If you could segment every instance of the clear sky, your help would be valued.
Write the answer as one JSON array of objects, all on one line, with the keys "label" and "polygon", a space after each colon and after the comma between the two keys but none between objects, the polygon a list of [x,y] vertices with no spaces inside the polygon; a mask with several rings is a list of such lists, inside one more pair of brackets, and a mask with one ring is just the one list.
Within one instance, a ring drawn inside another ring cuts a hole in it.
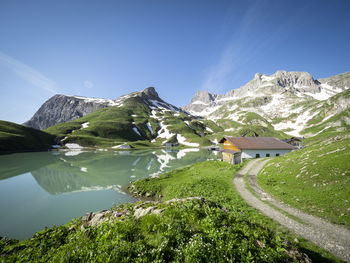
[{"label": "clear sky", "polygon": [[0,119],[21,123],[29,119],[47,99],[57,93],[62,94],[114,99],[124,94],[151,86],[155,87],[161,98],[177,106],[188,105],[196,90],[205,90],[215,93],[223,93],[241,86],[253,78],[256,72],[271,75],[277,70],[298,71],[308,71],[316,78],[326,77],[350,71],[350,1],[346,0],[282,0],[275,1],[265,0],[248,1],[218,0],[150,0],[100,1],[76,0],[44,1],[0,0]]}]

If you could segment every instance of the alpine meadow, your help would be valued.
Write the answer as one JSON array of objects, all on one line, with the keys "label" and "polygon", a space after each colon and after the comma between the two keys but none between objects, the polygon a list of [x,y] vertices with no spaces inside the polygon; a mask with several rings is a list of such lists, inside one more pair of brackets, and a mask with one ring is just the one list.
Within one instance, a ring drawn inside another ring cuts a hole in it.
[{"label": "alpine meadow", "polygon": [[24,2],[4,0],[0,4],[0,85],[1,89],[0,122],[0,262],[314,262],[350,262],[350,88],[349,49],[350,3],[345,0],[333,1],[277,1],[273,0],[163,1],[158,0],[142,1],[38,1]]}]

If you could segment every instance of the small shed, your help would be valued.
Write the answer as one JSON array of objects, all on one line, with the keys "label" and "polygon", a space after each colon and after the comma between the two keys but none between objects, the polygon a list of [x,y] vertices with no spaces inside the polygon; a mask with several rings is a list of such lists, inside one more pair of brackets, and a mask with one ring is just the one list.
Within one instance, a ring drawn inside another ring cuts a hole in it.
[{"label": "small shed", "polygon": [[241,152],[227,149],[223,149],[224,150],[221,150],[223,162],[224,161],[228,162],[232,164],[237,164],[241,162]]},{"label": "small shed", "polygon": [[287,143],[293,146],[300,148],[302,147],[302,142],[303,138],[301,137],[292,137],[288,139],[283,139],[282,141]]},{"label": "small shed", "polygon": [[223,137],[218,143],[223,143],[224,147],[222,151],[223,155],[223,160],[227,161],[234,164],[242,162],[243,159],[279,156],[289,152],[297,148],[274,137]]}]

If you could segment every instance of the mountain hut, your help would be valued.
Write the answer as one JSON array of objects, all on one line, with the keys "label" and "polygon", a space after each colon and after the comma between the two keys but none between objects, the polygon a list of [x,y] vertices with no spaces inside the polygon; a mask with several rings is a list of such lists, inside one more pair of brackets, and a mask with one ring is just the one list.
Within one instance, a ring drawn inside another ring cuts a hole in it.
[{"label": "mountain hut", "polygon": [[274,137],[223,137],[218,143],[222,143],[224,147],[221,151],[223,160],[231,163],[236,164],[241,163],[245,159],[267,157],[273,157],[283,155],[297,148]]}]

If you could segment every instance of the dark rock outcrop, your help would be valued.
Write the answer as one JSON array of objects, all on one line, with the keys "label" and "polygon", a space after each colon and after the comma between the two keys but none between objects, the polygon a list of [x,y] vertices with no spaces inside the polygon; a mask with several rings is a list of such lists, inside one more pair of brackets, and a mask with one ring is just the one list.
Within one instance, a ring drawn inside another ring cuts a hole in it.
[{"label": "dark rock outcrop", "polygon": [[24,123],[25,126],[27,126],[38,129],[43,130],[58,123],[62,123],[76,119],[84,116],[102,108],[109,106],[108,101],[106,100],[91,99],[87,98],[71,96],[62,95],[58,94],[53,96],[43,104],[30,120]]}]

